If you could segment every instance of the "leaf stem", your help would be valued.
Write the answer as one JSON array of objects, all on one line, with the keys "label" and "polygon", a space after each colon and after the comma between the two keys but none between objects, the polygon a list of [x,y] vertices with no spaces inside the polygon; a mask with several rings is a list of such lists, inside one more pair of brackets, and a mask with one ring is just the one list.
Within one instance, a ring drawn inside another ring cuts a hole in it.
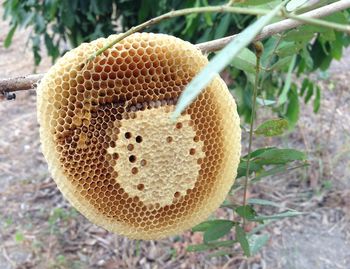
[{"label": "leaf stem", "polygon": [[[258,50],[256,49],[256,65],[255,80],[253,92],[251,117],[249,135],[249,142],[248,147],[247,162],[246,175],[244,183],[243,205],[245,211],[246,209],[247,199],[247,195],[249,178],[250,162],[252,145],[253,135],[254,121],[256,109],[256,103],[258,87],[260,70],[260,62],[262,51],[263,50]],[[258,42],[254,44],[256,48],[261,46],[262,46],[262,42]],[[245,225],[246,220],[244,217],[243,220],[243,228]]]}]

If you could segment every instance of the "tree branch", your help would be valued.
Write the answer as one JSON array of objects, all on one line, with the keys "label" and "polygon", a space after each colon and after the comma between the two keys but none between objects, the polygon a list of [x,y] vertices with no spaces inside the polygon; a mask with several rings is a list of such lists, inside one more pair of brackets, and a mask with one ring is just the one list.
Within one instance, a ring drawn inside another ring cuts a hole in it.
[{"label": "tree branch", "polygon": [[[260,34],[256,37],[255,41],[263,40],[264,39],[275,34],[280,33],[287,30],[295,28],[301,25],[305,24],[305,22],[293,20],[294,19],[286,19],[279,22],[271,24],[263,28]],[[345,9],[350,8],[350,0],[342,0],[319,8],[308,12],[303,14],[299,17],[310,18],[319,18],[324,17]],[[238,35],[233,35],[228,37],[227,37],[207,42],[202,43],[195,45],[203,52],[207,52],[216,51],[221,49],[228,43]]]},{"label": "tree branch", "polygon": [[34,75],[30,75],[13,78],[0,79],[0,94],[2,93],[19,91],[33,89],[37,86],[36,85],[44,75],[45,74],[32,74]]},{"label": "tree branch", "polygon": [[[255,41],[262,40],[275,34],[291,29],[295,28],[306,23],[312,24],[316,22],[308,19],[314,19],[324,17],[334,13],[340,11],[350,8],[350,0],[341,0],[319,8],[303,14],[298,16],[299,20],[297,21],[293,19],[286,19],[276,23],[271,24],[263,28],[261,32],[255,39]],[[25,90],[33,89],[38,82],[43,76],[45,74],[37,74],[35,75],[30,75],[21,77],[4,79],[0,79],[0,94],[6,95],[6,93]],[[233,39],[237,37],[237,34],[231,36],[215,40],[202,43],[196,45],[196,47],[204,53],[220,50]]]}]

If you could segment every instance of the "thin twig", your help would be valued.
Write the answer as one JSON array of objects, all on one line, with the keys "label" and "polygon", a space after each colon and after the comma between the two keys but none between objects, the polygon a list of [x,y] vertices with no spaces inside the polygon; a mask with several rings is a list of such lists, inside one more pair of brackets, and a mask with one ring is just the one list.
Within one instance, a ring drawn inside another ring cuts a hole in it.
[{"label": "thin twig", "polygon": [[[32,89],[35,84],[45,75],[43,74],[38,74],[36,75],[30,75],[22,77],[4,79],[0,79],[0,95],[11,92]],[[277,34],[290,29],[295,28],[305,23],[304,22],[296,21],[291,19],[287,19],[276,23],[271,24],[263,28],[262,32],[255,38],[255,42],[256,41],[262,40],[275,34]],[[303,18],[318,18],[330,15],[330,14],[350,8],[350,0],[342,0],[331,4],[314,10],[303,14],[302,15]],[[238,36],[236,35],[231,36],[215,40],[197,44],[196,47],[204,53],[206,53],[220,50],[228,44],[228,43]]]},{"label": "thin twig", "polygon": [[[260,42],[257,44],[255,44],[256,52],[256,65],[255,80],[253,92],[252,102],[251,117],[249,135],[249,141],[247,159],[247,164],[246,175],[244,183],[243,205],[245,211],[246,207],[247,199],[248,184],[249,180],[250,164],[251,153],[253,136],[254,121],[256,109],[256,103],[258,87],[260,70],[260,61],[263,50],[263,46]],[[243,228],[245,225],[245,218],[243,218]]]}]

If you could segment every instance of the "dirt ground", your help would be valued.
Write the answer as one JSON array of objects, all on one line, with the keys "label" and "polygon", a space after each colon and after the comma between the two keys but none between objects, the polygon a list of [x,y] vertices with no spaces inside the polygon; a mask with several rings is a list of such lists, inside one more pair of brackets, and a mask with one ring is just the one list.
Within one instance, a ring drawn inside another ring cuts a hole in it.
[{"label": "dirt ground", "polygon": [[[320,112],[314,115],[310,104],[302,107],[299,123],[294,131],[280,139],[267,139],[258,141],[259,145],[263,144],[297,148],[308,152],[311,165],[308,169],[295,171],[285,175],[268,178],[251,189],[251,196],[269,199],[295,209],[309,213],[299,217],[275,222],[266,227],[266,231],[272,235],[267,246],[257,256],[247,259],[241,256],[236,249],[232,249],[233,255],[209,258],[206,253],[187,253],[185,249],[187,245],[201,242],[201,237],[188,231],[182,235],[158,241],[136,241],[112,234],[92,224],[72,208],[61,196],[48,172],[46,164],[40,150],[38,127],[36,120],[35,90],[17,94],[17,100],[0,102],[0,263],[0,269],[23,268],[205,268],[245,268],[306,269],[313,268],[326,269],[331,268],[350,269],[350,94],[349,90],[350,76],[350,57],[345,57],[342,62],[334,63],[328,78],[321,81],[323,97]],[[15,35],[13,45],[8,49],[3,48],[3,42],[8,30],[7,24],[0,20],[0,79],[28,74],[33,72],[33,61],[31,52],[25,45],[28,32],[24,31]],[[48,70],[51,62],[45,58],[37,72]],[[220,209],[215,214],[226,217],[228,213]]]}]

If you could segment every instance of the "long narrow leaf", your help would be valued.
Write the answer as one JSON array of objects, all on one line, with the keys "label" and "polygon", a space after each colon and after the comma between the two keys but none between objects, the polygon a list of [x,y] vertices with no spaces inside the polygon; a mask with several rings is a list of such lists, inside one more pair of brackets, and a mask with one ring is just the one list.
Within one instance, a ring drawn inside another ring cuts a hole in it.
[{"label": "long narrow leaf", "polygon": [[274,202],[267,200],[263,199],[252,198],[248,199],[248,204],[262,205],[265,206],[282,207],[282,206]]},{"label": "long narrow leaf", "polygon": [[281,173],[288,172],[295,169],[305,167],[309,165],[308,163],[303,163],[303,164],[290,168],[289,168],[285,165],[278,165],[273,168],[270,169],[260,173],[256,177],[252,178],[250,182],[251,184],[259,182],[262,178],[274,175]]},{"label": "long narrow leaf", "polygon": [[258,216],[251,220],[251,221],[255,221],[258,222],[267,220],[280,219],[288,217],[294,217],[299,216],[304,214],[306,213],[295,211],[287,211],[273,215],[268,216],[262,215]]},{"label": "long narrow leaf", "polygon": [[14,33],[15,33],[17,27],[17,23],[14,25],[13,25],[6,37],[4,41],[4,47],[7,48],[11,45]]},{"label": "long narrow leaf", "polygon": [[250,253],[250,248],[246,234],[243,228],[237,225],[236,228],[236,240],[240,243],[242,250],[243,248],[244,256],[245,254],[248,258],[251,254]]},{"label": "long narrow leaf", "polygon": [[211,226],[210,228],[206,230],[203,237],[205,243],[206,242],[213,241],[218,239],[229,233],[234,224],[235,223],[229,220],[223,220],[222,222],[218,222],[215,226]]},{"label": "long narrow leaf", "polygon": [[238,242],[235,240],[224,240],[226,241],[222,241],[208,242],[208,243],[192,245],[188,246],[186,250],[190,252],[203,251],[213,249],[220,247],[230,247]]},{"label": "long narrow leaf", "polygon": [[192,228],[192,231],[195,232],[204,232],[211,228],[219,226],[228,222],[230,223],[234,223],[232,221],[226,220],[217,219],[215,220],[211,220],[205,221],[199,224]]},{"label": "long narrow leaf", "polygon": [[209,63],[187,86],[180,96],[179,100],[174,111],[171,116],[172,120],[176,120],[180,115],[194,100],[200,93],[215,77],[220,72],[228,65],[229,65],[233,58],[255,38],[257,34],[261,31],[263,27],[267,25],[271,20],[280,10],[283,4],[280,4],[267,14],[258,19],[258,20],[248,27],[236,38],[232,41],[213,58]]},{"label": "long narrow leaf", "polygon": [[281,94],[279,98],[279,102],[277,103],[281,104],[285,103],[287,100],[287,95],[290,89],[292,76],[292,72],[295,65],[296,59],[296,55],[294,55],[290,64],[286,78],[284,86]]}]

